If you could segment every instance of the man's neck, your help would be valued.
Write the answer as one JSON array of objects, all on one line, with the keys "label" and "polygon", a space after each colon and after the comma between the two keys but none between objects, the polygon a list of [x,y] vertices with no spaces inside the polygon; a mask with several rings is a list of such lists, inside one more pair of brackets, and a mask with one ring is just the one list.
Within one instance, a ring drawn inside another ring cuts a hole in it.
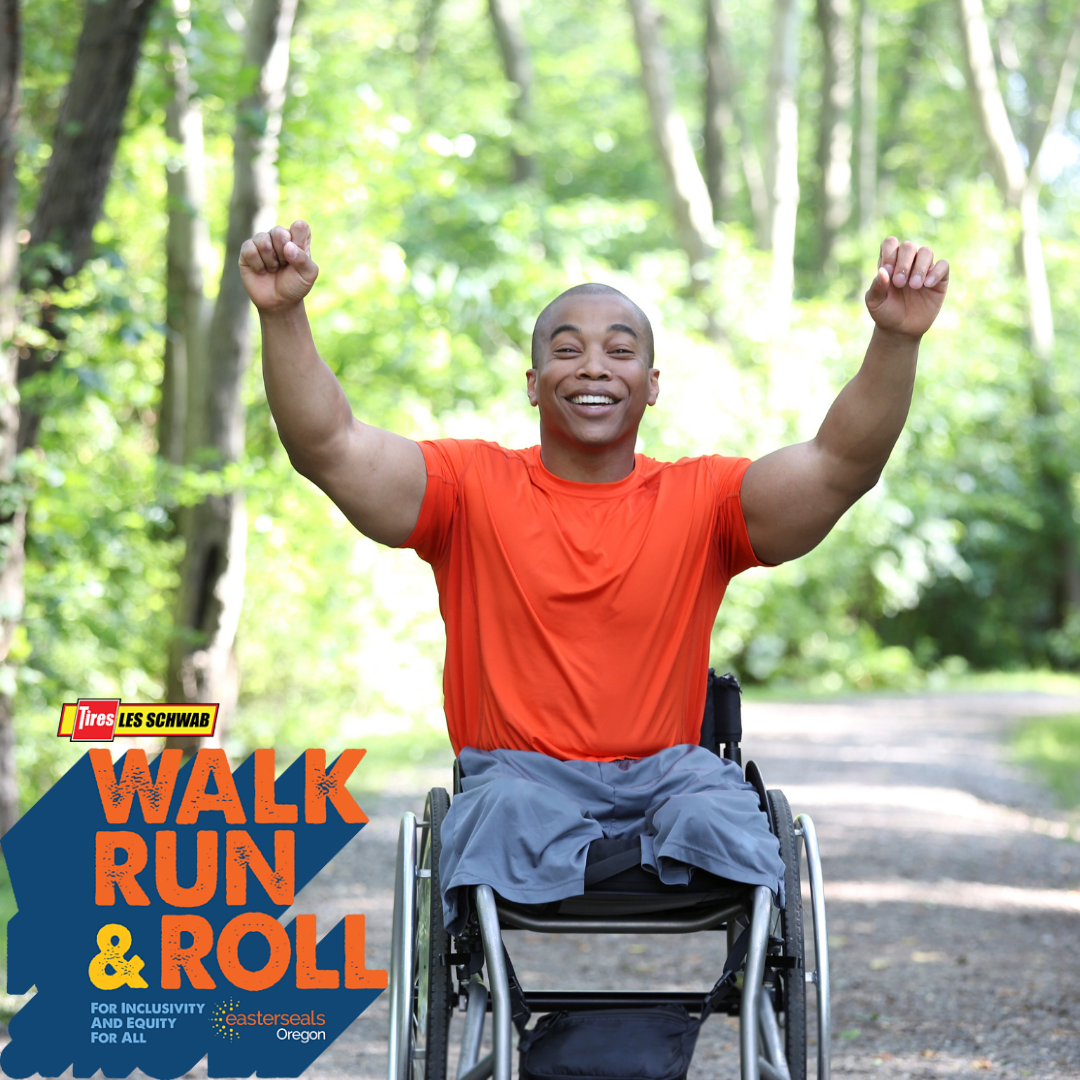
[{"label": "man's neck", "polygon": [[594,451],[564,445],[541,430],[541,460],[548,471],[561,479],[583,483],[612,483],[625,479],[635,470],[635,455],[633,443],[598,448]]}]

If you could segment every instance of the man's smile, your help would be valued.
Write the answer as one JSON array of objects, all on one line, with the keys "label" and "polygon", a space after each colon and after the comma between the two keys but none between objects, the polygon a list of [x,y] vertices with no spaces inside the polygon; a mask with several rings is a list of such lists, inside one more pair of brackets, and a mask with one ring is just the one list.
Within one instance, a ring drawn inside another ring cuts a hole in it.
[{"label": "man's smile", "polygon": [[614,405],[618,401],[615,397],[605,394],[599,394],[579,393],[569,397],[569,401],[573,404],[592,407]]}]

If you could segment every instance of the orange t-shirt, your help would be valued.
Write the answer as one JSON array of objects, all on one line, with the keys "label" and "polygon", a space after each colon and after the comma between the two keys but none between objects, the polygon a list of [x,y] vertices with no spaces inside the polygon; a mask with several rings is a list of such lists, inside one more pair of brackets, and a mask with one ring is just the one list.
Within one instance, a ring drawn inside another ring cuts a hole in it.
[{"label": "orange t-shirt", "polygon": [[534,750],[561,759],[608,760],[648,756],[672,745],[699,742],[712,625],[730,577],[757,563],[747,533],[738,492],[750,459],[712,456],[663,463],[637,454],[632,475],[613,483],[578,483],[559,478],[543,467],[539,447],[512,451],[487,441],[446,439],[421,443],[429,476],[419,519],[406,543],[434,568],[447,637],[443,697],[453,748]]}]

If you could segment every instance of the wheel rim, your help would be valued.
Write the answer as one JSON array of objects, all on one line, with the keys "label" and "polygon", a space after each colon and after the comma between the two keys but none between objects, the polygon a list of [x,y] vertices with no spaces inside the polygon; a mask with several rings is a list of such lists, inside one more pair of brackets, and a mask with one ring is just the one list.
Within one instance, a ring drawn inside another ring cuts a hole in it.
[{"label": "wheel rim", "polygon": [[784,942],[784,955],[797,958],[797,966],[778,970],[773,978],[779,990],[780,1020],[789,1069],[793,1080],[806,1080],[807,1034],[805,992],[805,969],[799,852],[790,810],[786,797],[779,790],[769,790],[768,797],[770,815],[781,849],[781,855],[785,864],[785,907],[774,909],[774,922],[770,932]]},{"label": "wheel rim", "polygon": [[[431,905],[431,878],[417,876],[417,942],[412,1010],[412,1075],[415,1080],[425,1080],[427,1073],[426,1062],[430,988],[430,927]],[[418,869],[430,871],[430,827],[425,833]],[[426,817],[430,822],[430,806]]]},{"label": "wheel rim", "polygon": [[441,958],[448,950],[448,939],[443,929],[438,867],[440,850],[439,831],[449,805],[449,797],[443,789],[433,789],[427,800],[424,817],[427,827],[423,832],[417,859],[416,896],[416,946],[412,973],[409,1045],[409,1080],[445,1080],[447,1072],[447,1051],[449,1015],[451,1009],[449,969],[441,967]]}]

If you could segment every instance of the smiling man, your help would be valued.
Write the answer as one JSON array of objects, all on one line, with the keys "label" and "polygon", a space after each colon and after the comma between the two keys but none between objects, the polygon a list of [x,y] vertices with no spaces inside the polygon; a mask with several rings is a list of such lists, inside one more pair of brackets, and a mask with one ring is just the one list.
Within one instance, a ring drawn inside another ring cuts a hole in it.
[{"label": "smiling man", "polygon": [[780,891],[783,868],[755,793],[737,767],[698,747],[712,625],[730,578],[750,566],[783,562],[812,550],[853,503],[875,484],[908,415],[920,339],[935,319],[947,290],[949,267],[927,248],[888,238],[865,300],[876,327],[861,367],[833,404],[815,438],[753,461],[718,454],[663,463],[634,453],[639,423],[660,392],[650,322],[633,301],[606,285],[582,284],[558,296],[536,320],[526,390],[540,417],[540,445],[517,451],[479,440],[411,441],[356,420],[336,379],[317,354],[302,305],[319,272],[311,257],[309,227],[300,221],[247,240],[241,252],[241,275],[262,320],[265,386],[280,436],[296,468],[326,491],[360,531],[385,545],[413,547],[434,569],[447,636],[444,689],[448,729],[465,778],[444,825],[440,870],[447,927],[457,933],[467,914],[466,885],[487,883],[513,902],[542,903],[581,893],[588,845],[596,838],[641,835],[641,864],[668,883],[686,882],[693,868]]}]

